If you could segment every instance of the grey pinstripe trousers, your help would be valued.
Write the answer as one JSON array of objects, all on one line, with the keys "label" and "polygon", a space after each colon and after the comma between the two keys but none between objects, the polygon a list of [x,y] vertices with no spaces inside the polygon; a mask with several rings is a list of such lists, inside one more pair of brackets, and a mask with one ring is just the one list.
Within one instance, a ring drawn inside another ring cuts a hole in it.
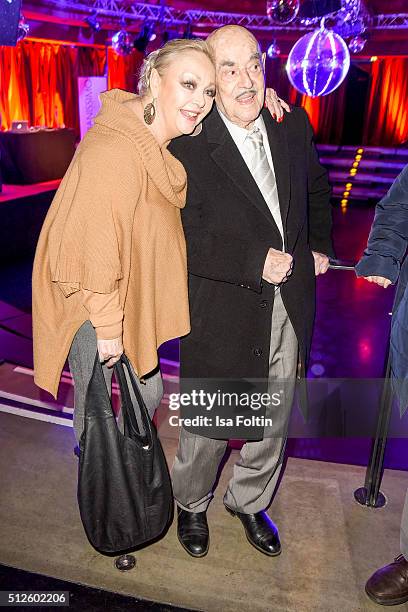
[{"label": "grey pinstripe trousers", "polygon": [[[240,456],[233,469],[233,473],[224,496],[224,503],[234,510],[245,513],[255,513],[265,509],[269,504],[277,484],[283,461],[286,438],[270,435],[262,440],[246,442],[240,452]],[[185,510],[193,512],[201,512],[206,510],[211,500],[219,466],[227,447],[227,441],[208,438],[193,434],[182,428],[180,433],[179,444],[172,471],[172,478],[174,495],[178,505]],[[279,415],[279,419],[287,424],[293,400],[298,354],[298,343],[279,291],[275,295],[272,317],[272,327],[269,360],[269,380],[278,379],[288,381],[285,390],[285,402],[280,408],[284,412]]]}]

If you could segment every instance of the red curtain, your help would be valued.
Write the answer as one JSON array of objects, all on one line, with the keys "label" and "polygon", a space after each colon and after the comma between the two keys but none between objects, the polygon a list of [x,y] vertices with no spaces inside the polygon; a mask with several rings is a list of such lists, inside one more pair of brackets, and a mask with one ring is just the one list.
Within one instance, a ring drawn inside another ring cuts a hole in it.
[{"label": "red curtain", "polygon": [[8,47],[0,47],[0,113],[2,130],[10,127],[12,121],[18,119],[27,119],[29,116],[29,102],[27,89],[21,86],[25,79],[23,64],[23,55],[21,47],[14,48]]},{"label": "red curtain", "polygon": [[[136,92],[138,76],[143,55],[136,51],[127,57],[119,56],[111,49],[26,39],[14,47],[0,47],[0,107],[1,129],[10,129],[12,120],[27,119],[30,125],[63,126],[72,127],[79,133],[77,76],[101,76],[108,73],[108,88],[117,87]],[[390,146],[400,144],[408,140],[408,57],[381,58],[369,65],[371,80],[365,115],[364,144]],[[302,95],[291,86],[285,71],[286,58],[267,60],[266,66],[267,84],[275,88],[281,97],[307,110],[318,142],[341,143],[346,101],[346,81],[336,90],[327,96],[313,99]]]},{"label": "red curtain", "polygon": [[28,39],[20,43],[15,47],[0,47],[0,112],[2,129],[9,129],[13,120],[28,120],[30,125],[42,125],[50,127],[58,127],[65,126],[74,128],[79,136],[79,122],[77,76],[104,76],[108,62],[108,88],[116,87],[136,91],[138,75],[143,55],[136,51],[126,57],[118,56],[112,49],[77,46],[53,42],[39,42]]},{"label": "red curtain", "polygon": [[133,51],[132,55],[126,56],[118,56],[110,46],[108,49],[108,88],[119,88],[134,92],[136,92],[140,69],[143,59],[143,54],[137,51]]},{"label": "red curtain", "polygon": [[364,144],[388,146],[398,145],[408,140],[408,57],[392,57],[390,58],[380,58],[371,64],[371,80],[367,106],[364,135]]}]

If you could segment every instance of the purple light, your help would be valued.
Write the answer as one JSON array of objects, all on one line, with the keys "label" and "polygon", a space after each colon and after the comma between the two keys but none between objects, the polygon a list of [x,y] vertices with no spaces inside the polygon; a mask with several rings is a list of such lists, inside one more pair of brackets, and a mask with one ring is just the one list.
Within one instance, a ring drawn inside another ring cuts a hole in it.
[{"label": "purple light", "polygon": [[322,28],[314,31],[304,36],[297,41],[289,53],[286,69],[290,82],[298,91],[311,97],[316,97],[329,94],[341,84],[347,74],[350,64],[350,55],[345,41],[333,31]]},{"label": "purple light", "polygon": [[116,53],[123,56],[128,55],[132,52],[133,48],[133,42],[129,33],[124,30],[119,30],[112,38],[112,46]]}]

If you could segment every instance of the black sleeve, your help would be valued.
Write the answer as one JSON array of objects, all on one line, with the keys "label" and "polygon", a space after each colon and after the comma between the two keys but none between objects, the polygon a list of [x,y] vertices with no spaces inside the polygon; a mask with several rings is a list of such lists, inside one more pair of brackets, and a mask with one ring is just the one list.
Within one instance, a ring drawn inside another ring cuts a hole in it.
[{"label": "black sleeve", "polygon": [[328,181],[327,171],[320,163],[313,138],[313,130],[309,120],[305,111],[302,109],[306,125],[306,146],[308,165],[308,188],[309,210],[309,243],[311,250],[325,254],[331,257],[335,257],[331,236],[332,224],[332,213],[330,201],[331,195],[331,187]]},{"label": "black sleeve", "polygon": [[187,202],[182,212],[182,219],[187,245],[187,260],[189,273],[198,276],[234,284],[259,292],[262,286],[262,273],[269,246],[265,244],[258,244],[237,238],[227,233],[218,232],[210,229],[207,219],[205,203],[199,189],[189,177],[188,179]]}]

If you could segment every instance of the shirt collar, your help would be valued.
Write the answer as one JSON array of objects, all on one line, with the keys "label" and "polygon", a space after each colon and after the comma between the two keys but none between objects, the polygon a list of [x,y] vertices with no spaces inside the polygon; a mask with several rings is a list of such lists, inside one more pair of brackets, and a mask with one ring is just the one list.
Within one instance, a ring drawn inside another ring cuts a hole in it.
[{"label": "shirt collar", "polygon": [[[228,119],[218,107],[217,108],[219,113],[226,126],[234,140],[238,144],[243,145],[247,136],[251,130],[248,130],[237,125]],[[261,114],[257,118],[254,123],[254,127],[257,127],[261,132],[264,138],[268,136],[267,135],[265,124]]]}]

